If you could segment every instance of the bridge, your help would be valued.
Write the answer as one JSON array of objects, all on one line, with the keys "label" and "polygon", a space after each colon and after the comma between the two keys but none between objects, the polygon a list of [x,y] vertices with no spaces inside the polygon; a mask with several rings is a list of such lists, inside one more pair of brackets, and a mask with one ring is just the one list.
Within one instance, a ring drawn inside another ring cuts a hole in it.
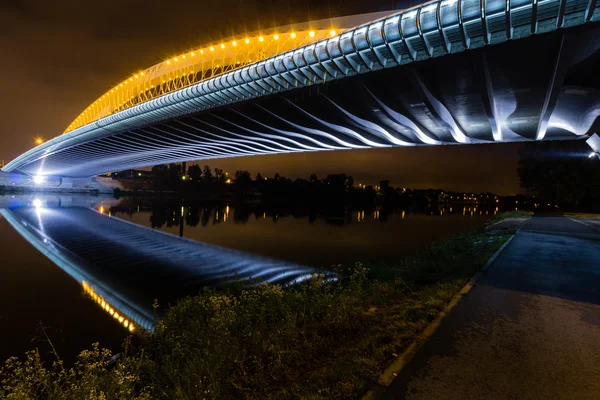
[{"label": "bridge", "polygon": [[597,72],[600,43],[600,8],[594,0],[436,0],[402,11],[368,14],[317,21],[269,30],[208,44],[144,69],[113,86],[80,113],[62,134],[13,159],[1,171],[24,173],[23,184],[92,176],[113,171],[172,162],[279,153],[427,145],[493,143],[516,141],[589,138],[598,125],[600,110],[600,78]]}]

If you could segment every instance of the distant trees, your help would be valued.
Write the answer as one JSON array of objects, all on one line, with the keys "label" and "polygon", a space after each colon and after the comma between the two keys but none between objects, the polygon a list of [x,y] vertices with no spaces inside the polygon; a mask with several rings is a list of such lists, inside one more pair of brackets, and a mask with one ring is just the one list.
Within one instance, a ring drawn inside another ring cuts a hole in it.
[{"label": "distant trees", "polygon": [[217,182],[221,182],[224,181],[225,177],[225,176],[222,169],[218,168],[215,168],[214,171],[215,179]]},{"label": "distant trees", "polygon": [[203,180],[206,182],[210,182],[213,180],[212,169],[207,165],[205,165],[202,170],[202,172]]},{"label": "distant trees", "polygon": [[346,187],[348,190],[352,190],[354,185],[354,180],[352,176],[348,176],[346,180]]},{"label": "distant trees", "polygon": [[187,175],[189,176],[191,180],[196,182],[201,180],[202,175],[202,171],[199,165],[195,164],[188,167]]},{"label": "distant trees", "polygon": [[245,170],[240,170],[236,171],[234,176],[236,185],[244,189],[245,189],[249,188],[252,184],[252,180],[250,172],[249,172]]},{"label": "distant trees", "polygon": [[561,205],[561,207],[575,209],[579,208],[582,202],[589,207],[599,201],[600,177],[600,164],[597,160],[588,158],[589,150],[584,142],[579,141],[567,142],[551,142],[531,142],[526,144],[519,154],[518,172],[521,186],[544,201],[552,202]]}]

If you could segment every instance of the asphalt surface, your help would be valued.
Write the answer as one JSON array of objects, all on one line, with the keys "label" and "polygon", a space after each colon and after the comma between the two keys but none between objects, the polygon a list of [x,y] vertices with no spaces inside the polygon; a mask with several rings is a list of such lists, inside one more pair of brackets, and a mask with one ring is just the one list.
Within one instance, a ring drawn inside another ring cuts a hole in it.
[{"label": "asphalt surface", "polygon": [[437,331],[393,381],[385,395],[387,399],[600,399],[600,232],[590,227],[563,217],[534,217],[527,222],[481,278],[478,283],[444,320]]}]

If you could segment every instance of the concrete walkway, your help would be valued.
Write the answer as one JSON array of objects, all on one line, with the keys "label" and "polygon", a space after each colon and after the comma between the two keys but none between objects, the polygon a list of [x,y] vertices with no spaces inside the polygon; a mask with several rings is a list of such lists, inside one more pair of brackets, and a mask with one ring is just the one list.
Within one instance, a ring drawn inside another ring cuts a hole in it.
[{"label": "concrete walkway", "polygon": [[388,399],[600,399],[600,232],[590,227],[563,217],[534,217],[528,221],[482,277],[476,286],[447,316],[430,341],[426,343],[392,383],[385,396]]}]

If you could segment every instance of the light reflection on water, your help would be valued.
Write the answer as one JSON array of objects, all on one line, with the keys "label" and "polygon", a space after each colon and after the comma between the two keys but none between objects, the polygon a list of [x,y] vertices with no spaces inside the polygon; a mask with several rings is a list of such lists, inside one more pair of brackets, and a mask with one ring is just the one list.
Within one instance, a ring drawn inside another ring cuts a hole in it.
[{"label": "light reflection on water", "polygon": [[[236,280],[256,281],[283,284],[301,281],[315,273],[315,269],[294,263],[275,260],[169,235],[108,216],[110,206],[102,202],[90,209],[89,203],[70,200],[63,205],[63,197],[36,197],[12,198],[9,207],[0,209],[0,213],[22,237],[83,286],[83,292],[99,305],[124,327],[133,332],[136,325],[146,329],[153,329],[153,299],[159,299],[164,302],[171,302],[184,295],[195,293],[204,286],[220,286]],[[182,206],[181,217],[185,213]]]},{"label": "light reflection on water", "polygon": [[419,210],[399,209],[389,209],[382,207],[353,210],[343,207],[292,209],[272,206],[194,203],[182,204],[176,201],[125,199],[120,205],[110,208],[112,215],[134,223],[191,239],[259,255],[323,268],[343,262],[366,261],[393,263],[402,257],[411,254],[435,240],[462,230],[482,226],[489,217],[497,213],[496,207],[483,208],[477,205],[450,205],[443,207],[431,207]]},{"label": "light reflection on water", "polygon": [[[82,196],[23,195],[19,196],[0,196],[1,235],[16,239],[15,232],[78,284],[78,290],[73,291],[69,282],[57,276],[45,284],[43,297],[38,299],[19,292],[10,291],[11,281],[31,279],[26,269],[11,268],[30,260],[40,266],[33,277],[41,285],[51,273],[49,265],[40,263],[38,255],[25,251],[14,253],[10,251],[16,244],[0,242],[3,266],[7,278],[0,286],[0,304],[18,304],[32,308],[36,302],[43,301],[43,309],[62,309],[62,313],[47,312],[39,316],[20,314],[0,314],[1,318],[15,328],[0,334],[0,346],[0,355],[18,355],[31,347],[29,339],[38,320],[63,330],[72,346],[83,340],[86,346],[95,341],[110,337],[121,337],[128,332],[152,329],[155,317],[154,300],[166,305],[185,295],[195,293],[205,285],[214,286],[235,279],[258,279],[278,284],[305,279],[317,270],[312,266],[325,267],[347,261],[373,261],[391,263],[443,236],[481,225],[498,210],[459,205],[421,210],[419,214],[406,210],[391,210],[380,207],[357,210],[342,208],[291,210],[284,208],[227,204],[183,204],[179,201],[115,199]],[[102,322],[90,329],[91,319],[82,325],[74,316],[83,314]],[[92,316],[87,303],[100,313]],[[90,300],[82,302],[82,293]]]}]

